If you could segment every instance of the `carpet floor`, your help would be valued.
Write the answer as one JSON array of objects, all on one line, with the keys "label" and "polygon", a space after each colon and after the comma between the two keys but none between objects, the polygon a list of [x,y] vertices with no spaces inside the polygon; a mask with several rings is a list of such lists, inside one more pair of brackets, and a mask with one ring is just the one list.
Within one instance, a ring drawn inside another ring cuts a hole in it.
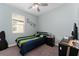
[{"label": "carpet floor", "polygon": [[[26,54],[24,55],[29,56],[58,56],[58,47],[57,46],[53,47],[48,46],[48,45],[45,44],[39,47],[34,49]],[[16,46],[12,47],[6,49],[2,51],[0,51],[0,56],[21,56],[21,54],[19,52],[19,48]]]}]

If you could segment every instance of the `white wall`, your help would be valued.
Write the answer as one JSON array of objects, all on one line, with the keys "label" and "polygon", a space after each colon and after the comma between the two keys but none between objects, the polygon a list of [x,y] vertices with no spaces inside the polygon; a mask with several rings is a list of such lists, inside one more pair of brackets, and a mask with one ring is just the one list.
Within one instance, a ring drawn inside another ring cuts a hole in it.
[{"label": "white wall", "polygon": [[[74,4],[66,4],[62,5],[62,6],[55,9],[49,12],[39,16],[38,18],[40,18],[38,20],[39,24],[38,29],[39,31],[43,31],[46,32],[44,31],[54,34],[56,37],[56,45],[65,35],[70,36],[71,34],[71,32],[73,27],[73,23],[76,21],[78,21],[79,23],[78,19],[79,19],[77,16],[77,9],[79,8],[75,7],[78,5]],[[78,14],[79,14],[79,13],[78,12]],[[79,26],[78,25],[78,27],[79,27]]]},{"label": "white wall", "polygon": [[6,40],[7,40],[9,45],[12,44],[16,43],[15,42],[15,40],[17,37],[31,35],[29,34],[34,34],[37,30],[35,26],[35,28],[28,23],[27,24],[27,19],[25,21],[25,26],[24,29],[25,27],[24,31],[25,29],[24,33],[20,34],[22,33],[18,34],[13,34],[12,31],[12,17],[11,19],[12,15],[11,17],[12,13],[16,13],[26,16],[26,18],[30,18],[29,19],[36,24],[37,22],[37,17],[26,12],[18,9],[4,4],[0,4],[0,32],[3,31],[5,31],[6,35]]}]

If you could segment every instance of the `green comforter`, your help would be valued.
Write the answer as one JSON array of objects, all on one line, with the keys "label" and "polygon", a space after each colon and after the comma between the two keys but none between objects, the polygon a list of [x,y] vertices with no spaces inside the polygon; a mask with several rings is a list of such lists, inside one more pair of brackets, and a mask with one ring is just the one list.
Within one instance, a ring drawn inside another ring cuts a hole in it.
[{"label": "green comforter", "polygon": [[29,42],[27,41],[35,40],[41,37],[34,37],[36,38],[27,39],[27,38],[24,40],[19,41],[18,45],[20,46],[23,45],[23,44]]},{"label": "green comforter", "polygon": [[30,35],[30,36],[23,37],[19,37],[16,39],[16,43],[17,42],[23,39],[24,40],[35,38],[35,36],[34,35]]}]

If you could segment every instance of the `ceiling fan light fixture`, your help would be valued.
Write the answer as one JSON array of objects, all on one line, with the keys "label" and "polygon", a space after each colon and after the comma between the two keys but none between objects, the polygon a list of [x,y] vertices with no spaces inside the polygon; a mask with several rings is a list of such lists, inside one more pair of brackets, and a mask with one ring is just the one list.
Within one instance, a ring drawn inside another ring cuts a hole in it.
[{"label": "ceiling fan light fixture", "polygon": [[32,9],[35,9],[35,6],[32,6]]},{"label": "ceiling fan light fixture", "polygon": [[38,12],[40,12],[40,7],[43,6],[48,6],[48,4],[46,3],[33,3],[31,7],[28,8],[30,9],[31,8],[37,11]]},{"label": "ceiling fan light fixture", "polygon": [[39,7],[39,6],[40,5],[36,4],[31,7],[34,9],[35,9]]}]

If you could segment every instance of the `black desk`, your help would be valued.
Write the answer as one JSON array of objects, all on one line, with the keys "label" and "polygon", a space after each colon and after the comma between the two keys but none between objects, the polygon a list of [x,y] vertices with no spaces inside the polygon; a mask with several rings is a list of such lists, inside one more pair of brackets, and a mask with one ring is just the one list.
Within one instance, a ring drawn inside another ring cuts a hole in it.
[{"label": "black desk", "polygon": [[65,55],[73,56],[77,56],[78,55],[79,45],[79,40],[73,40],[71,39],[67,40],[65,39],[60,41],[58,51],[59,49],[59,56],[67,56]]}]

